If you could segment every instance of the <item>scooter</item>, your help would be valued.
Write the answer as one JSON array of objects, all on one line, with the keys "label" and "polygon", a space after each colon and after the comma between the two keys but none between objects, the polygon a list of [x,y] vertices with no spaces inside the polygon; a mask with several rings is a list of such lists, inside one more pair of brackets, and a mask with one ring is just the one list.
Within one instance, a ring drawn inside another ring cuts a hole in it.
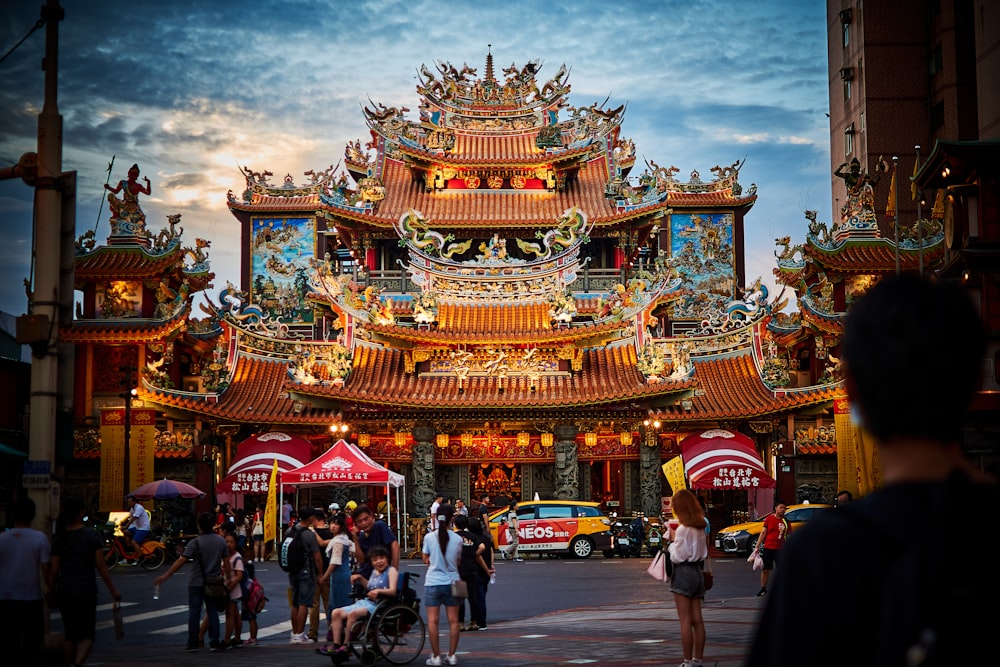
[{"label": "scooter", "polygon": [[643,517],[637,517],[626,523],[617,517],[611,524],[612,548],[603,552],[606,557],[611,558],[617,556],[624,558],[640,556],[643,540]]},{"label": "scooter", "polygon": [[648,531],[647,536],[646,548],[649,555],[655,557],[656,555],[661,549],[663,545],[663,538],[661,526],[658,524],[651,524]]}]

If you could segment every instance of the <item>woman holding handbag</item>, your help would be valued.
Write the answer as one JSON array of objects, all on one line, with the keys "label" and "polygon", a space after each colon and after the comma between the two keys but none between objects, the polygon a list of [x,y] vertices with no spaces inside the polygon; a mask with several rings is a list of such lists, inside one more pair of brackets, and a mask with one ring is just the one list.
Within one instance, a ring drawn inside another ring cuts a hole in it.
[{"label": "woman holding handbag", "polygon": [[[433,654],[426,659],[426,664],[433,666],[457,664],[456,652],[459,638],[459,608],[464,601],[452,595],[452,583],[460,580],[458,571],[464,541],[451,527],[454,511],[450,504],[442,504],[436,510],[437,531],[426,535],[422,543],[422,555],[424,564],[428,566],[425,577],[424,600],[427,617],[427,629]],[[440,654],[439,630],[440,605],[445,606],[449,630],[449,651],[446,657]]]},{"label": "woman holding handbag", "polygon": [[673,571],[670,581],[670,589],[673,594],[681,628],[681,637],[684,660],[680,667],[701,667],[706,640],[706,635],[701,605],[705,594],[705,582],[703,574],[704,561],[709,555],[705,536],[706,518],[696,495],[691,490],[681,489],[672,496],[672,510],[680,525],[671,534],[669,550]]}]

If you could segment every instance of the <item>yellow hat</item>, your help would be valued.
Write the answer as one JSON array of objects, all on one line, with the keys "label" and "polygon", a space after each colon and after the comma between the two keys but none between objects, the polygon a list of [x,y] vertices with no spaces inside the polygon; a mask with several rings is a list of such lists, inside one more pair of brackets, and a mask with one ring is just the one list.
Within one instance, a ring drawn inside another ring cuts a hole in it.
[{"label": "yellow hat", "polygon": [[346,503],[345,507],[347,511],[352,511],[357,507],[357,503],[353,500],[351,500]]}]

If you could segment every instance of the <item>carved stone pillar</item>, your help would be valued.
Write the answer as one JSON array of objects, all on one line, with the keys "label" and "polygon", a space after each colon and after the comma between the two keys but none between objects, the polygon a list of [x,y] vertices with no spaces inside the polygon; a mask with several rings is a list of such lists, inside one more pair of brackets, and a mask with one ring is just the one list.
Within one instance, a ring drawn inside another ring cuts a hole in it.
[{"label": "carved stone pillar", "polygon": [[579,428],[575,425],[559,425],[554,428],[555,472],[555,483],[554,498],[561,500],[575,500],[579,498],[579,484],[578,451],[575,439]]},{"label": "carved stone pillar", "polygon": [[639,447],[639,469],[641,509],[646,516],[660,516],[662,490],[661,481],[661,452],[658,437],[658,431],[651,427],[643,427],[642,441]]},{"label": "carved stone pillar", "polygon": [[416,442],[413,447],[413,489],[411,495],[411,516],[426,517],[427,513],[434,500],[435,468],[435,443],[436,429],[432,426],[415,426],[412,430],[412,434]]}]

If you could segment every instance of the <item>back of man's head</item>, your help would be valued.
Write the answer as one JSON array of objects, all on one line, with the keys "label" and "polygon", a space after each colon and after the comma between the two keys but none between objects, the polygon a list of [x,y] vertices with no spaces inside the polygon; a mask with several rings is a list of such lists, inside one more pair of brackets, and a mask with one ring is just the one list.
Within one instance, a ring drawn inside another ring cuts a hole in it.
[{"label": "back of man's head", "polygon": [[30,525],[34,519],[36,514],[36,504],[30,497],[24,497],[16,500],[12,503],[10,511],[14,523],[22,525]]},{"label": "back of man's head", "polygon": [[456,529],[460,530],[464,530],[468,529],[469,525],[469,520],[467,516],[462,514],[458,514],[460,515],[456,515],[453,522]]},{"label": "back of man's head", "polygon": [[926,280],[913,273],[885,278],[854,303],[847,316],[842,348],[850,400],[858,405],[864,428],[883,443],[899,437],[914,437],[949,443],[960,440],[966,411],[980,381],[980,364],[984,354],[985,336],[983,326],[967,292],[953,284]]},{"label": "back of man's head", "polygon": [[212,513],[207,512],[203,512],[198,515],[196,520],[200,533],[205,534],[211,533],[213,531],[215,524],[215,518]]}]

